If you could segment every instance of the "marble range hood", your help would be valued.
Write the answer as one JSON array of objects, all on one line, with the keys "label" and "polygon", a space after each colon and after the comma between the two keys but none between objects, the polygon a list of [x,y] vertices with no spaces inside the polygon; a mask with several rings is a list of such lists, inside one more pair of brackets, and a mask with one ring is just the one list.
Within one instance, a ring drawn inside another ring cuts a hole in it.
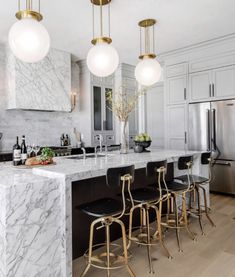
[{"label": "marble range hood", "polygon": [[21,110],[53,111],[71,112],[71,55],[66,52],[54,49],[51,49],[49,53],[41,62],[33,64],[24,63],[19,60],[9,51],[7,52],[6,63],[6,73],[8,92],[8,104],[7,109],[10,110],[14,109]]}]

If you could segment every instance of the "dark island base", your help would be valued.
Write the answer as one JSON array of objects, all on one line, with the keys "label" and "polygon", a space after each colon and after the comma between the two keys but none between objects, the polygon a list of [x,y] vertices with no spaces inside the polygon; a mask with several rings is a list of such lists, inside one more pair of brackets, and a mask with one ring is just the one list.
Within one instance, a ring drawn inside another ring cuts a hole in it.
[{"label": "dark island base", "polygon": [[[106,197],[117,197],[118,194],[120,194],[120,190],[109,189],[106,185],[106,181],[105,176],[94,178],[73,182],[72,185],[72,234],[73,256],[73,260],[83,255],[88,248],[89,236],[89,230],[91,222],[94,220],[94,217],[89,216],[75,208],[82,204],[86,203]],[[145,186],[147,182],[145,175],[145,169],[137,169],[135,172],[135,181],[131,189]],[[110,228],[111,240],[117,239],[121,237],[120,227],[113,223]],[[95,232],[94,241],[95,244],[99,243],[103,243],[105,240],[104,227]],[[166,180],[172,180],[174,175],[173,168],[173,163],[169,163],[167,173]],[[139,216],[136,212],[134,220],[134,226],[139,226]],[[126,215],[123,220],[128,230],[128,218]],[[150,217],[152,222],[154,219],[153,214]]]}]

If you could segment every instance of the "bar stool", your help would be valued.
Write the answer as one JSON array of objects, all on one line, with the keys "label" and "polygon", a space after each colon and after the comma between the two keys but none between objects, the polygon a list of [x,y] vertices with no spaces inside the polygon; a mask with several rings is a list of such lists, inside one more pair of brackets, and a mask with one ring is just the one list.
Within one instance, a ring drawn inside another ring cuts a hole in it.
[{"label": "bar stool", "polygon": [[[179,253],[183,251],[181,246],[180,235],[180,229],[185,229],[189,235],[192,240],[195,240],[195,236],[189,228],[188,220],[187,207],[186,194],[194,190],[195,184],[190,182],[190,175],[192,172],[193,156],[181,156],[178,160],[178,170],[187,170],[187,174],[186,174],[188,181],[184,183],[178,183],[176,177],[174,180],[166,182],[167,188],[161,187],[171,194],[169,198],[168,196],[167,203],[167,208],[166,221],[161,223],[166,229],[171,228],[176,230],[176,235],[179,251]],[[181,206],[182,204],[181,213],[181,217],[179,213],[178,200],[181,200]]]},{"label": "bar stool", "polygon": [[[135,275],[130,267],[128,263],[128,259],[125,224],[119,219],[124,215],[126,208],[125,189],[130,195],[130,187],[134,180],[134,165],[122,167],[112,168],[108,168],[106,176],[106,183],[109,188],[114,189],[121,186],[122,197],[122,201],[111,198],[105,198],[77,207],[85,213],[89,215],[97,218],[91,223],[90,230],[89,246],[88,253],[86,251],[85,255],[87,255],[87,265],[83,272],[82,272],[81,276],[85,276],[91,266],[101,269],[107,270],[107,276],[110,276],[110,270],[115,269],[122,267],[126,267],[128,272],[130,276],[135,277]],[[122,233],[123,249],[123,254],[118,255],[111,251],[110,246],[113,246],[110,242],[110,227],[113,223],[117,223],[121,228]],[[105,243],[98,245],[101,246],[106,246],[106,252],[100,254],[95,256],[93,254],[93,249],[98,246],[93,244],[94,229],[97,224],[101,224],[95,229],[105,228],[106,239]]]},{"label": "bar stool", "polygon": [[[204,165],[208,165],[209,167],[209,178],[206,178],[198,175],[194,175],[190,174],[189,176],[191,184],[195,183],[195,188],[194,192],[196,193],[197,197],[197,210],[192,209],[191,193],[190,196],[190,203],[189,212],[197,216],[198,216],[200,228],[203,236],[204,235],[205,235],[202,224],[202,216],[204,213],[211,224],[214,228],[216,226],[213,221],[209,215],[209,209],[207,203],[207,198],[206,193],[205,184],[210,183],[210,182],[212,178],[212,169],[211,171],[212,162],[211,153],[209,152],[205,152],[201,154],[201,164]],[[184,183],[187,182],[187,175],[184,175],[176,177],[177,180],[179,180]],[[204,206],[204,210],[202,210],[203,206],[201,204],[200,189],[202,190],[203,194]]]},{"label": "bar stool", "polygon": [[[146,172],[147,180],[155,183],[155,189],[147,187],[141,188],[135,190],[131,190],[131,196],[130,200],[132,204],[132,208],[130,209],[129,226],[129,233],[128,237],[129,239],[128,250],[130,247],[132,241],[140,245],[143,245],[147,247],[148,258],[150,273],[154,274],[154,271],[152,263],[151,251],[151,247],[157,243],[157,240],[159,240],[168,258],[172,258],[168,250],[165,245],[162,234],[161,225],[162,202],[168,198],[167,193],[162,194],[161,185],[163,183],[165,183],[166,165],[166,160],[162,161],[152,162],[147,163]],[[153,209],[156,217],[157,228],[151,236],[151,232],[149,214],[150,209]],[[133,228],[132,223],[133,219],[133,215],[136,210],[140,210],[140,226]],[[139,233],[135,236],[132,232],[139,229]]]}]

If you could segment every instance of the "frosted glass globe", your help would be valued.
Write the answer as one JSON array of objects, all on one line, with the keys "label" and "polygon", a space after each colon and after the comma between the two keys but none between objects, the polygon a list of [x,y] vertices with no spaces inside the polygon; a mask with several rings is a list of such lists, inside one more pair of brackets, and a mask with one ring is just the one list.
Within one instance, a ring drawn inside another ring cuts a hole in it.
[{"label": "frosted glass globe", "polygon": [[150,86],[158,82],[161,76],[161,67],[158,61],[154,59],[150,58],[144,58],[144,59],[140,61],[137,65],[135,69],[135,76],[138,83],[144,86]]},{"label": "frosted glass globe", "polygon": [[24,18],[14,23],[9,32],[8,39],[9,45],[14,55],[22,61],[29,63],[34,63],[38,62],[44,58],[47,54],[49,50],[50,46],[50,38],[48,33],[45,27],[41,23],[34,19],[30,18]]},{"label": "frosted glass globe", "polygon": [[87,57],[87,65],[90,71],[90,72],[99,77],[105,77],[111,75],[117,69],[119,62],[119,57],[117,52],[115,48],[110,45],[106,43],[98,43],[89,50]]}]

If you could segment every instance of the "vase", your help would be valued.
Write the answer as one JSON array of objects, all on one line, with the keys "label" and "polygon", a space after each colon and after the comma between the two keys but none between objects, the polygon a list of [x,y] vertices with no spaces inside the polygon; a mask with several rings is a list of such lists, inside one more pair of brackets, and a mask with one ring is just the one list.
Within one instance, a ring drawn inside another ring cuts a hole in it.
[{"label": "vase", "polygon": [[120,142],[121,146],[120,153],[123,154],[127,154],[129,149],[129,125],[128,120],[124,120],[126,121],[120,121]]}]

